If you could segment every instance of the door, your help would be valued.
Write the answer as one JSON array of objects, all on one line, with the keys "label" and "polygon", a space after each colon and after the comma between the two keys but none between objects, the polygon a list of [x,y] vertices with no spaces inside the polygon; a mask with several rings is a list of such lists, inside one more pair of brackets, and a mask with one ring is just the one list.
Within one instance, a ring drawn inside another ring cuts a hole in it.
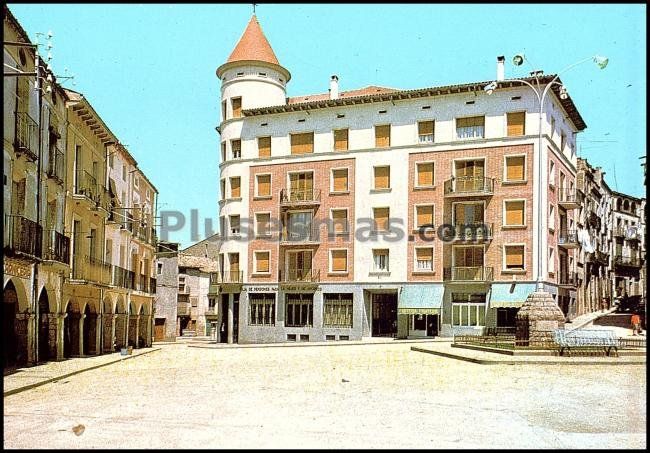
[{"label": "door", "polygon": [[307,281],[311,277],[312,257],[312,251],[300,251],[289,253],[289,256],[287,274],[291,280],[302,281]]},{"label": "door", "polygon": [[228,331],[228,312],[229,298],[229,294],[222,294],[221,297],[220,325],[219,332],[219,343],[227,343]]},{"label": "door", "polygon": [[239,317],[239,298],[240,294],[236,292],[233,296],[233,343],[238,343],[238,337]]},{"label": "door", "polygon": [[239,271],[239,254],[237,253],[229,253],[230,276],[229,282],[234,282],[238,281]]},{"label": "door", "polygon": [[372,336],[377,337],[395,337],[397,333],[397,293],[391,293],[389,294],[373,294],[372,297],[373,302],[372,307]]},{"label": "door", "polygon": [[483,247],[454,247],[454,266],[452,279],[457,280],[474,280],[482,278],[484,255]]},{"label": "door", "polygon": [[310,172],[305,172],[303,173],[296,173],[290,174],[290,184],[291,188],[290,191],[291,201],[302,201],[306,200],[308,201],[313,199],[313,174]]},{"label": "door", "polygon": [[166,319],[162,318],[156,318],[155,320],[154,331],[154,341],[164,341],[165,337],[165,325]]},{"label": "door", "polygon": [[426,335],[430,337],[437,336],[438,334],[438,315],[426,315]]},{"label": "door", "polygon": [[476,160],[474,161],[464,161],[456,162],[456,192],[466,192],[479,191],[483,189],[484,165],[484,160]]}]

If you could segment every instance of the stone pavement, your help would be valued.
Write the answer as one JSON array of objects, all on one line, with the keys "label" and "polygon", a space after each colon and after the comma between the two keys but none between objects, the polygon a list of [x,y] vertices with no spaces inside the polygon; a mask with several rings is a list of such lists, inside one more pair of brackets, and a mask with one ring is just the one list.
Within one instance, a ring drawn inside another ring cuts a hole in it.
[{"label": "stone pavement", "polygon": [[121,356],[119,352],[115,353],[79,358],[73,358],[57,362],[49,362],[39,365],[31,367],[19,368],[16,371],[4,376],[3,383],[3,393],[4,397],[27,390],[52,382],[67,378],[79,373],[108,365],[159,350],[159,348],[143,348],[141,349],[134,349],[132,355]]}]

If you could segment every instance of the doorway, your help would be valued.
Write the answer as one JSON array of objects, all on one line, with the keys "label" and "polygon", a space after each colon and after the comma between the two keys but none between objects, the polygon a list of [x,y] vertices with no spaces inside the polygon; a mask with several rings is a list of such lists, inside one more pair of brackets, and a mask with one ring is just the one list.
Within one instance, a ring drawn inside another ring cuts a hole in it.
[{"label": "doorway", "polygon": [[165,337],[165,327],[166,319],[164,318],[156,318],[155,320],[154,331],[154,341],[158,342],[160,341],[164,341]]},{"label": "doorway", "polygon": [[239,316],[239,298],[240,294],[236,292],[233,296],[233,343],[236,344],[238,343],[238,338]]},{"label": "doorway", "polygon": [[219,333],[219,343],[227,343],[228,331],[228,316],[229,294],[221,294],[221,304],[220,317],[221,319]]},{"label": "doorway", "polygon": [[377,294],[372,294],[372,337],[396,337],[397,333],[397,292],[393,293]]}]

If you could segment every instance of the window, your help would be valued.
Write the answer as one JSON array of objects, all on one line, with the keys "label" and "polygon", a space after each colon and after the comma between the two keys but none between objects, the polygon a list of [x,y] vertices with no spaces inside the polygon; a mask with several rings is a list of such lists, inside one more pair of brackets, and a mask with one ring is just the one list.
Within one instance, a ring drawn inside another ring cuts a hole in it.
[{"label": "window", "polygon": [[331,257],[330,264],[330,272],[347,272],[347,249],[341,250],[330,250]]},{"label": "window", "polygon": [[186,291],[186,287],[185,276],[179,276],[178,279],[178,291],[181,293],[185,293]]},{"label": "window", "polygon": [[456,134],[458,139],[475,138],[484,138],[484,116],[475,116],[477,117],[459,118],[456,119]]},{"label": "window", "polygon": [[266,326],[275,326],[275,295],[270,293],[267,294],[263,293],[251,293],[249,296],[249,325]]},{"label": "window", "polygon": [[233,118],[239,118],[243,115],[241,113],[242,105],[242,101],[241,97],[236,97],[238,98],[233,98],[231,99],[232,107],[232,112]]},{"label": "window", "polygon": [[349,293],[345,293],[341,294],[324,294],[324,327],[340,327],[353,328],[353,294]]},{"label": "window", "polygon": [[388,231],[389,221],[389,207],[383,207],[381,208],[373,208],[373,216],[375,224],[375,231],[379,232],[380,231]]},{"label": "window", "polygon": [[390,147],[390,131],[391,125],[382,125],[380,126],[375,126],[375,148],[383,148]]},{"label": "window", "polygon": [[225,179],[221,179],[220,182],[220,188],[221,200],[225,200],[226,196],[226,181]]},{"label": "window", "polygon": [[231,147],[232,157],[233,159],[237,159],[241,158],[241,140],[237,139],[235,140],[231,140]]},{"label": "window", "polygon": [[418,122],[418,135],[419,143],[423,144],[424,143],[434,143],[434,121],[424,121],[422,122]]},{"label": "window", "polygon": [[348,168],[344,169],[332,169],[332,192],[348,192]]},{"label": "window", "polygon": [[255,253],[255,266],[254,268],[256,273],[270,273],[270,269],[269,265],[270,259],[270,251],[260,251]]},{"label": "window", "polygon": [[347,209],[333,209],[331,212],[332,227],[330,230],[331,233],[336,234],[348,233],[348,226]]},{"label": "window", "polygon": [[239,234],[240,232],[240,216],[238,215],[232,215],[229,217],[230,229],[231,234]]},{"label": "window", "polygon": [[190,301],[191,307],[197,307],[198,305],[198,297],[189,297]]},{"label": "window", "polygon": [[227,118],[227,103],[225,99],[221,104],[221,109],[222,121],[225,121]]},{"label": "window", "polygon": [[291,134],[290,138],[291,144],[291,154],[300,154],[313,153],[314,139],[314,132],[309,132],[310,133]]},{"label": "window", "polygon": [[416,163],[416,179],[417,177],[416,186],[419,187],[432,187],[434,184],[434,162],[428,162],[426,163]]},{"label": "window", "polygon": [[256,223],[256,237],[268,237],[271,235],[270,228],[270,213],[255,213]]},{"label": "window", "polygon": [[415,272],[429,272],[433,270],[433,248],[430,247],[424,248],[417,247],[419,248],[415,248]]},{"label": "window", "polygon": [[239,177],[231,177],[230,179],[231,197],[229,198],[240,198],[241,196],[241,178]]},{"label": "window", "polygon": [[[97,163],[95,162],[93,162],[93,174],[95,177],[95,179],[99,179],[97,177],[97,172],[96,167],[97,169]],[[134,179],[134,184],[135,188],[139,188],[139,177],[136,176]]]},{"label": "window", "polygon": [[334,151],[347,151],[349,146],[348,141],[348,129],[342,129],[333,131],[334,137]]},{"label": "window", "polygon": [[109,164],[110,168],[113,168],[114,166],[114,152],[109,154]]},{"label": "window", "polygon": [[485,321],[486,299],[485,294],[461,293],[452,293],[452,325],[457,326],[485,326]]},{"label": "window", "polygon": [[553,160],[549,161],[549,185],[554,187],[555,185],[555,165]]},{"label": "window", "polygon": [[416,212],[415,229],[426,227],[432,228],[434,224],[434,205],[423,205],[421,206],[416,206],[415,210]]},{"label": "window", "polygon": [[374,168],[374,189],[390,189],[390,166],[379,166]]},{"label": "window", "polygon": [[389,249],[373,249],[373,254],[374,270],[380,272],[389,272]]},{"label": "window", "polygon": [[256,197],[271,197],[271,174],[265,174],[261,175],[257,174],[256,177]]},{"label": "window", "polygon": [[511,200],[504,202],[505,210],[504,222],[504,226],[524,226],[524,218],[525,200]]},{"label": "window", "polygon": [[555,271],[555,259],[554,252],[555,252],[553,248],[549,248],[549,254],[548,269],[548,273],[552,275]]},{"label": "window", "polygon": [[290,212],[287,217],[286,236],[285,240],[294,241],[303,241],[315,239],[318,233],[316,229],[312,229],[313,215],[312,211],[303,211],[301,212]]},{"label": "window", "polygon": [[511,113],[507,113],[507,136],[521,136],[525,135],[525,112],[515,112]]},{"label": "window", "polygon": [[123,164],[122,167],[122,180],[125,181],[126,181],[127,177],[127,171],[126,164]]},{"label": "window", "polygon": [[161,275],[162,273],[163,267],[163,263],[158,262],[157,265],[157,275]]},{"label": "window", "polygon": [[299,294],[286,294],[285,317],[285,325],[288,327],[311,327],[313,324],[313,294],[307,294],[301,293]]},{"label": "window", "polygon": [[505,156],[505,170],[504,181],[510,182],[525,181],[525,156]]},{"label": "window", "polygon": [[271,157],[271,137],[269,136],[267,137],[259,137],[258,140],[258,157],[263,158],[267,157]]},{"label": "window", "polygon": [[562,131],[561,134],[560,147],[560,151],[563,152],[565,147],[566,137],[566,135],[564,131]]},{"label": "window", "polygon": [[504,245],[505,265],[505,270],[524,270],[524,245]]},{"label": "window", "polygon": [[555,209],[554,205],[549,205],[549,209],[548,228],[554,231],[555,227]]}]

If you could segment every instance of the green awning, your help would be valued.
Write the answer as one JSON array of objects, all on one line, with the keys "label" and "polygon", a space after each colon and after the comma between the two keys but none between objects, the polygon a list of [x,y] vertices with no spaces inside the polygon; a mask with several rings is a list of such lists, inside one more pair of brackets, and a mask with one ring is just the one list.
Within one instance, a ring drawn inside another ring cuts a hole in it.
[{"label": "green awning", "polygon": [[401,291],[398,303],[398,314],[404,314],[409,315],[414,314],[433,315],[441,313],[443,300],[444,288],[443,284],[423,284],[421,285],[413,284],[411,285],[405,285]]},{"label": "green awning", "polygon": [[536,285],[533,283],[495,283],[491,285],[491,292],[489,298],[489,308],[520,308],[526,300],[529,294],[536,290]]}]

